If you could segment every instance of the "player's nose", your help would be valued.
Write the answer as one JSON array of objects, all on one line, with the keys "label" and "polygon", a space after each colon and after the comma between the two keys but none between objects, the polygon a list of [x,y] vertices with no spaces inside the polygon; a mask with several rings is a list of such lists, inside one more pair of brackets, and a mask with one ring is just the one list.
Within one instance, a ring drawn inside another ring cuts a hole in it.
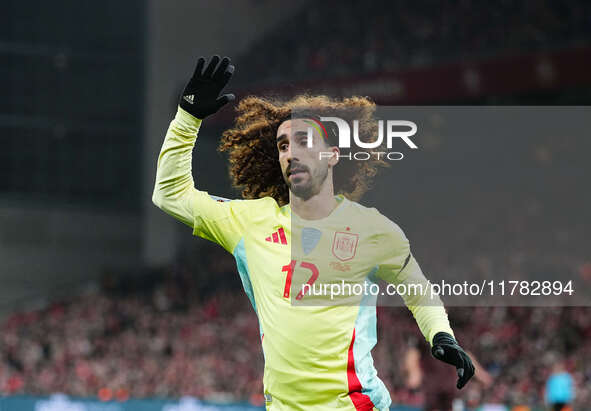
[{"label": "player's nose", "polygon": [[289,144],[286,151],[286,157],[288,162],[290,163],[293,161],[298,161],[298,156],[296,151],[294,151],[294,146],[293,144]]},{"label": "player's nose", "polygon": [[296,164],[299,164],[299,160],[297,158],[291,157],[287,159],[287,166],[288,170],[294,167],[295,167]]}]

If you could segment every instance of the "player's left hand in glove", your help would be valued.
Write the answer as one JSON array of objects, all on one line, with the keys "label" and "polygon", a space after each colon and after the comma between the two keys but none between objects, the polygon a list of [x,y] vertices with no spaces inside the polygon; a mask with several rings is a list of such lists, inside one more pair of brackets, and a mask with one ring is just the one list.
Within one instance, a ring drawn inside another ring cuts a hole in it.
[{"label": "player's left hand in glove", "polygon": [[455,366],[458,374],[457,387],[459,389],[463,388],[470,379],[475,374],[475,369],[471,359],[465,351],[460,347],[456,341],[450,334],[443,332],[439,332],[433,337],[432,354],[436,359]]},{"label": "player's left hand in glove", "polygon": [[204,71],[205,61],[204,57],[199,58],[193,75],[182,94],[179,103],[180,107],[198,119],[203,119],[209,115],[213,114],[230,101],[234,100],[235,96],[232,94],[219,95],[232,77],[234,70],[234,66],[230,64],[230,58],[225,57],[220,61],[219,55],[213,55]]}]

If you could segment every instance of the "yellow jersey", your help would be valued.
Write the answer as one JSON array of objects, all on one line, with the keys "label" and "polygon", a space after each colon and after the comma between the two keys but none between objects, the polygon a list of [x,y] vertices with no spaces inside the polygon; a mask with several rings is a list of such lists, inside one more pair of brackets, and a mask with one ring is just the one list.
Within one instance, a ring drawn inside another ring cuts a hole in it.
[{"label": "yellow jersey", "polygon": [[[368,208],[337,195],[338,206],[325,219],[305,220],[298,217],[288,205],[281,207],[270,197],[253,200],[226,200],[195,189],[191,171],[192,152],[201,122],[180,108],[168,130],[159,158],[153,202],[168,213],[193,228],[193,234],[219,244],[234,256],[244,289],[258,317],[261,341],[265,362],[264,385],[267,410],[387,410],[392,402],[384,383],[379,378],[370,353],[377,341],[376,320],[376,295],[366,292],[352,299],[342,298],[335,303],[325,292],[336,284],[367,286],[384,280],[392,284],[428,284],[411,252],[409,242],[400,228],[374,208]],[[424,302],[421,296],[402,296],[414,316],[421,331],[430,344],[436,332],[446,332],[453,335],[445,310],[439,301]]]}]

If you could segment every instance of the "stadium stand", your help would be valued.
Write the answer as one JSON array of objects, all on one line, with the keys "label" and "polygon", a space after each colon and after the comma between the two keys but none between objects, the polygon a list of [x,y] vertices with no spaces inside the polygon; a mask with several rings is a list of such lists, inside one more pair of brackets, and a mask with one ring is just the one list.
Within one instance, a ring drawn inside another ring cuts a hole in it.
[{"label": "stadium stand", "polygon": [[330,0],[311,7],[303,8],[301,12],[264,37],[239,60],[245,71],[238,76],[249,83],[292,81],[314,78],[330,78],[429,66],[464,60],[474,60],[496,56],[520,54],[590,43],[591,35],[591,4],[582,0],[566,3],[542,1],[521,2],[499,1],[484,13],[475,2],[456,0],[437,4],[427,0],[393,3],[384,0],[366,3]]}]

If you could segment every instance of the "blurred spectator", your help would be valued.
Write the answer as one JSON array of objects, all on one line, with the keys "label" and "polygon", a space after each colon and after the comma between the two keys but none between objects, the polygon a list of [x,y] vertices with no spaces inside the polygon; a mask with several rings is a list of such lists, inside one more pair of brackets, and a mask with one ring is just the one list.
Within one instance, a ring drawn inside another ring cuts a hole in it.
[{"label": "blurred spectator", "polygon": [[553,367],[553,371],[546,383],[545,394],[546,403],[550,405],[552,411],[563,411],[570,408],[570,404],[575,400],[575,392],[573,378],[567,371],[564,365],[559,360]]}]

